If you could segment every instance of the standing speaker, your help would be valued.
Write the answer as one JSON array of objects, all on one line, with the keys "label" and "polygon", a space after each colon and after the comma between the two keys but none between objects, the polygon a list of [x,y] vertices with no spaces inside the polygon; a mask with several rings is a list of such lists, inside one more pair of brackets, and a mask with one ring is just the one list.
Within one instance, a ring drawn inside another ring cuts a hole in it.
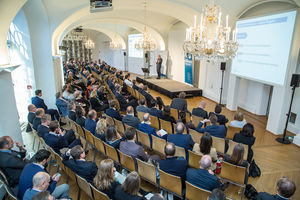
[{"label": "standing speaker", "polygon": [[226,62],[221,62],[220,70],[225,70],[226,68]]},{"label": "standing speaker", "polygon": [[148,53],[145,53],[145,57],[147,60],[148,56]]},{"label": "standing speaker", "polygon": [[123,52],[123,55],[126,56],[126,52]]},{"label": "standing speaker", "polygon": [[300,74],[293,74],[292,77],[291,81],[290,86],[295,87],[293,86],[298,87],[299,87],[300,83]]}]

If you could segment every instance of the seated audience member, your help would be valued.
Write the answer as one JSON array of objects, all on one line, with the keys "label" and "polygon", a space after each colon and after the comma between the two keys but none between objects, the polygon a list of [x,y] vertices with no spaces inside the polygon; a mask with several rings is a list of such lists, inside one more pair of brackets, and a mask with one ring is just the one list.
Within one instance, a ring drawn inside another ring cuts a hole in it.
[{"label": "seated audience member", "polygon": [[[92,183],[93,183],[93,180],[97,173],[98,168],[94,162],[88,161],[85,160],[86,155],[84,150],[80,145],[76,145],[64,156],[63,163],[68,167],[76,174],[87,180],[87,182]],[[69,155],[73,156],[72,157],[72,159],[68,159],[70,158]]]},{"label": "seated audience member", "polygon": [[265,192],[259,192],[257,198],[257,200],[288,200],[292,197],[296,190],[296,186],[294,182],[288,178],[286,177],[281,177],[277,183],[277,188],[276,186],[277,192],[277,194],[276,195],[272,195]]},{"label": "seated audience member", "polygon": [[136,172],[131,172],[126,178],[123,184],[122,185],[118,185],[116,188],[114,198],[115,196],[115,200],[144,200],[145,198],[139,195],[140,185],[141,180],[140,179],[139,174]]},{"label": "seated audience member", "polygon": [[200,143],[200,144],[195,143],[193,149],[193,151],[201,155],[210,155],[212,159],[212,165],[210,169],[213,170],[217,169],[216,168],[217,154],[216,149],[212,147],[212,142],[213,142],[212,138],[210,134],[206,132],[206,134],[205,132],[201,138]]},{"label": "seated audience member", "polygon": [[[51,154],[50,152],[44,149],[41,149],[35,154],[33,158],[34,162],[26,165],[24,168],[20,177],[18,193],[18,198],[22,200],[23,196],[27,189],[32,189],[30,188],[34,187],[32,181],[35,175],[40,172],[44,172],[46,173],[48,172],[44,169],[46,168],[48,164],[49,158]],[[58,198],[62,196],[67,196],[69,188],[67,184],[59,185],[61,186],[56,186],[58,181],[60,180],[60,178],[56,172],[51,179],[51,182],[46,189],[54,196]]]},{"label": "seated audience member", "polygon": [[85,128],[90,131],[93,135],[96,135],[96,131],[97,119],[97,114],[95,110],[90,110],[88,113],[88,117],[85,121]]},{"label": "seated audience member", "polygon": [[136,117],[134,115],[134,108],[132,106],[128,106],[126,110],[126,115],[122,118],[122,122],[137,129],[138,129],[139,123],[140,125],[140,120]]},{"label": "seated audience member", "polygon": [[187,150],[192,150],[193,146],[194,146],[194,142],[189,134],[183,134],[185,126],[182,122],[178,122],[175,127],[176,134],[172,134],[168,135],[167,141],[172,143],[177,146],[184,148],[186,151],[187,153]]},{"label": "seated audience member", "polygon": [[148,103],[149,110],[148,108],[148,113],[153,116],[155,116],[159,118],[161,118],[162,114],[162,111],[157,109],[156,106],[156,102],[155,100],[151,100],[149,104]]},{"label": "seated audience member", "polygon": [[222,106],[218,104],[215,106],[215,112],[210,112],[209,115],[210,117],[212,114],[216,115],[218,120],[216,121],[221,125],[225,125],[228,121],[228,120],[224,115],[220,114],[222,111]]},{"label": "seated audience member", "polygon": [[84,109],[80,106],[76,106],[76,112],[75,110],[76,116],[76,123],[82,127],[86,126],[85,125],[85,119],[86,121],[85,114],[85,109]]},{"label": "seated audience member", "polygon": [[145,105],[146,101],[144,97],[140,99],[139,102],[139,106],[136,107],[136,111],[139,112],[144,112],[144,113],[148,112],[149,108],[145,106],[147,105]]},{"label": "seated audience member", "polygon": [[166,155],[166,159],[164,160],[160,160],[159,163],[159,167],[161,170],[171,174],[177,176],[181,177],[181,181],[185,181],[186,171],[188,167],[188,163],[183,157],[179,157],[175,156],[174,157],[176,149],[174,144],[172,143],[167,143],[164,149],[165,155]]},{"label": "seated audience member", "polygon": [[216,189],[218,188],[214,189],[213,189],[210,196],[209,195],[208,200],[226,200],[226,196],[224,192],[225,191],[223,191],[220,189]]},{"label": "seated audience member", "polygon": [[246,120],[244,118],[243,113],[239,111],[240,112],[236,112],[234,116],[234,120],[230,122],[230,126],[234,127],[243,128],[243,127],[246,123]]},{"label": "seated audience member", "polygon": [[[35,195],[30,199],[32,200],[55,200],[55,198],[48,192],[50,191],[43,191],[41,192],[40,192]],[[67,199],[60,199],[63,200],[69,200]]]},{"label": "seated audience member", "polygon": [[[33,121],[36,116],[35,111],[36,113],[36,109],[35,105],[31,104],[28,106],[28,112],[29,110],[27,118],[29,123],[32,124],[33,124]],[[26,130],[26,132],[31,132],[32,130],[29,124],[28,123]]]},{"label": "seated audience member", "polygon": [[107,115],[120,121],[122,121],[122,117],[119,113],[119,112],[116,108],[117,104],[116,100],[112,100],[110,103],[110,107],[106,110],[106,115]]},{"label": "seated audience member", "polygon": [[[217,119],[216,115],[212,114],[211,114],[209,118],[209,120],[205,119],[204,120],[200,122],[196,129],[196,131],[200,132],[201,133],[207,132],[211,134],[211,136],[222,138],[225,138],[226,136],[226,127],[223,125],[217,125]],[[209,122],[212,124],[209,126],[207,126],[203,128],[200,127],[202,127],[204,123]]]},{"label": "seated audience member", "polygon": [[102,118],[100,118],[97,123],[96,126],[96,133],[99,135],[103,134],[104,135],[106,131],[107,126],[106,119]]},{"label": "seated audience member", "polygon": [[56,95],[56,105],[58,109],[62,116],[63,117],[69,116],[68,115],[68,111],[69,113],[68,106],[68,101],[62,98],[62,94],[61,92],[57,92]]},{"label": "seated audience member", "polygon": [[133,83],[132,87],[133,89],[138,90],[139,88],[136,84],[136,80],[132,80],[132,85]]},{"label": "seated audience member", "polygon": [[125,78],[124,83],[129,86],[132,87],[133,85],[133,84],[130,80],[130,73],[129,73],[125,75]]},{"label": "seated audience member", "polygon": [[172,123],[176,123],[176,119],[175,121],[174,117],[170,116],[170,106],[165,106],[162,112],[162,114],[160,118],[166,121],[170,121]]},{"label": "seated audience member", "polygon": [[36,107],[37,108],[43,108],[46,114],[50,114],[53,121],[54,119],[59,120],[59,115],[57,110],[53,109],[48,109],[47,105],[45,104],[43,99],[41,98],[42,96],[42,90],[36,90],[35,92],[36,96],[34,97],[32,97],[32,105],[33,103]]},{"label": "seated audience member", "polygon": [[103,103],[105,102],[100,102],[100,101],[97,97],[97,91],[95,90],[91,92],[90,101],[92,109],[96,110],[97,112],[104,111],[108,108],[108,105],[106,104]]},{"label": "seated audience member", "polygon": [[68,105],[68,110],[69,108],[68,114],[68,118],[74,121],[75,123],[76,119],[76,104],[73,102],[69,102]]},{"label": "seated audience member", "polygon": [[247,160],[249,163],[251,162],[253,157],[253,153],[252,146],[254,145],[255,141],[256,138],[253,136],[254,132],[254,126],[250,123],[246,123],[243,128],[240,132],[241,133],[236,133],[234,136],[233,141],[247,145],[248,145],[248,151]]},{"label": "seated audience member", "polygon": [[39,137],[44,138],[44,135],[50,131],[49,127],[51,120],[51,116],[48,114],[44,114],[46,115],[43,115],[41,119],[41,123],[38,127],[37,129],[37,133]]},{"label": "seated audience member", "polygon": [[188,112],[187,107],[187,100],[185,98],[186,95],[185,92],[180,92],[178,96],[178,98],[173,98],[171,103],[170,107],[178,110]]},{"label": "seated audience member", "polygon": [[32,125],[34,130],[37,130],[38,127],[41,123],[41,118],[45,113],[43,108],[38,108],[36,111],[36,116],[33,121],[33,124]]},{"label": "seated audience member", "polygon": [[145,97],[147,105],[149,108],[150,106],[150,102],[153,101],[155,102],[155,100],[153,96],[147,91],[147,85],[140,85],[142,86],[140,90],[138,91]]},{"label": "seated audience member", "polygon": [[[230,155],[226,154],[224,160],[227,162],[231,163],[231,164],[243,167],[248,168],[248,162],[244,160],[243,161],[244,151],[244,146],[240,144],[236,144],[233,150],[232,155]],[[246,169],[245,180],[244,178],[244,183],[247,184],[248,180],[248,174]]]},{"label": "seated audience member", "polygon": [[121,141],[121,137],[120,135],[117,131],[115,126],[108,126],[105,133],[105,142],[114,147],[115,148],[119,148],[120,143]]},{"label": "seated audience member", "polygon": [[156,193],[149,199],[152,200],[165,200],[163,196],[161,194],[157,193]]},{"label": "seated audience member", "polygon": [[186,180],[190,183],[198,187],[211,191],[216,188],[220,188],[221,186],[221,184],[217,176],[215,176],[213,172],[210,169],[212,161],[210,156],[208,155],[203,155],[200,161],[200,167],[199,169],[195,169],[189,168],[187,171],[186,176]]},{"label": "seated audience member", "polygon": [[192,111],[192,115],[193,115],[204,118],[204,119],[208,119],[208,114],[206,110],[205,112],[206,103],[205,101],[201,101],[199,107],[195,108],[194,107]]},{"label": "seated audience member", "polygon": [[136,139],[136,133],[134,129],[132,128],[126,130],[124,136],[125,134],[126,141],[122,141],[120,144],[120,151],[132,157],[141,159],[143,161],[148,161],[149,157],[148,154],[144,151],[143,147],[135,143]]},{"label": "seated audience member", "polygon": [[106,194],[107,194],[110,199],[114,199],[115,191],[116,187],[121,184],[116,181],[114,176],[116,169],[115,169],[113,160],[109,159],[105,159],[101,161],[100,164],[98,171],[94,179],[94,186],[102,192]]},{"label": "seated audience member", "polygon": [[126,110],[127,107],[130,106],[136,107],[136,103],[134,99],[133,101],[133,99],[129,101],[129,99],[128,99],[124,96],[122,95],[121,90],[122,92],[122,87],[120,86],[119,85],[116,89],[116,91],[115,96],[118,101],[120,105],[120,110],[122,111]]},{"label": "seated audience member", "polygon": [[70,87],[68,86],[66,87],[65,87],[62,95],[64,99],[65,99],[71,102],[76,100],[75,99],[73,92],[74,94],[74,90]]},{"label": "seated audience member", "polygon": [[[7,177],[8,179],[9,187],[14,188],[18,185],[20,176],[22,171],[26,164],[25,160],[24,159],[26,155],[26,151],[22,146],[22,144],[18,142],[14,142],[11,137],[7,136],[4,136],[0,138],[0,167],[3,171]],[[19,152],[12,150],[13,146],[14,148],[14,143],[16,143],[16,145],[19,149],[20,151]]]},{"label": "seated audience member", "polygon": [[107,95],[106,97],[105,90],[105,86],[100,86],[98,90],[97,91],[97,98],[102,102],[105,104],[108,104]]}]

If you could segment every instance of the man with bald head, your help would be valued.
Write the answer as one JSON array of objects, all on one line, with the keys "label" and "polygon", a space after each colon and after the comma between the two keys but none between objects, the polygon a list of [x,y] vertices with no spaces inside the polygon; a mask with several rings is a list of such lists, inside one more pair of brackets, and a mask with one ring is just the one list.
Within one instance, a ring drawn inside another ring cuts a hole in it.
[{"label": "man with bald head", "polygon": [[39,172],[35,174],[32,180],[33,184],[33,187],[26,190],[26,191],[23,197],[23,200],[29,200],[35,195],[40,192],[45,191],[46,191],[50,184],[50,175],[45,172]]},{"label": "man with bald head", "polygon": [[199,107],[195,108],[194,107],[192,111],[192,115],[193,115],[206,119],[208,119],[208,114],[206,110],[205,112],[206,103],[205,101],[201,101]]},{"label": "man with bald head", "polygon": [[208,155],[203,155],[200,161],[200,167],[199,169],[195,169],[191,168],[187,170],[186,176],[186,180],[190,183],[198,187],[211,191],[216,188],[220,188],[221,186],[221,184],[217,176],[215,176],[213,172],[210,169],[212,162],[212,160],[210,156]]},{"label": "man with bald head", "polygon": [[128,106],[126,110],[126,115],[122,118],[122,122],[128,125],[137,129],[138,129],[139,123],[140,125],[140,120],[136,117],[134,115],[134,108],[132,106]]},{"label": "man with bald head", "polygon": [[91,133],[95,135],[96,133],[97,117],[97,112],[94,110],[90,110],[88,113],[88,117],[85,121],[85,128],[91,132]]}]

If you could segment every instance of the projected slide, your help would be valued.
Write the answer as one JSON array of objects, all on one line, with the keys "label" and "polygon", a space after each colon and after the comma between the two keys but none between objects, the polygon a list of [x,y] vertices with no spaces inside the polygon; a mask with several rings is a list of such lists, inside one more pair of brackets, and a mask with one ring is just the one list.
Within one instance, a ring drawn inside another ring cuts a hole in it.
[{"label": "projected slide", "polygon": [[130,34],[132,35],[128,35],[128,47],[129,57],[143,58],[143,52],[142,50],[138,50],[135,48],[135,44],[142,36],[142,34]]},{"label": "projected slide", "polygon": [[241,20],[236,22],[236,27],[238,32],[237,36],[237,40],[239,44],[239,47],[236,58],[233,60],[231,73],[236,75],[242,77],[273,85],[284,85],[285,76],[290,52],[296,15],[296,10],[288,12],[249,19]]}]

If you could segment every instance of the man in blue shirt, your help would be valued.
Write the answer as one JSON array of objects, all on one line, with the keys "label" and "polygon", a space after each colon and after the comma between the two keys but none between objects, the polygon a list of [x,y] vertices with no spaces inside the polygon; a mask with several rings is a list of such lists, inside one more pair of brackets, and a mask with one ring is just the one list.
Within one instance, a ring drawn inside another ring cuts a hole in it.
[{"label": "man in blue shirt", "polygon": [[88,117],[85,121],[85,129],[86,129],[92,133],[94,135],[98,134],[96,132],[97,118],[97,114],[95,110],[90,110],[88,113]]}]

